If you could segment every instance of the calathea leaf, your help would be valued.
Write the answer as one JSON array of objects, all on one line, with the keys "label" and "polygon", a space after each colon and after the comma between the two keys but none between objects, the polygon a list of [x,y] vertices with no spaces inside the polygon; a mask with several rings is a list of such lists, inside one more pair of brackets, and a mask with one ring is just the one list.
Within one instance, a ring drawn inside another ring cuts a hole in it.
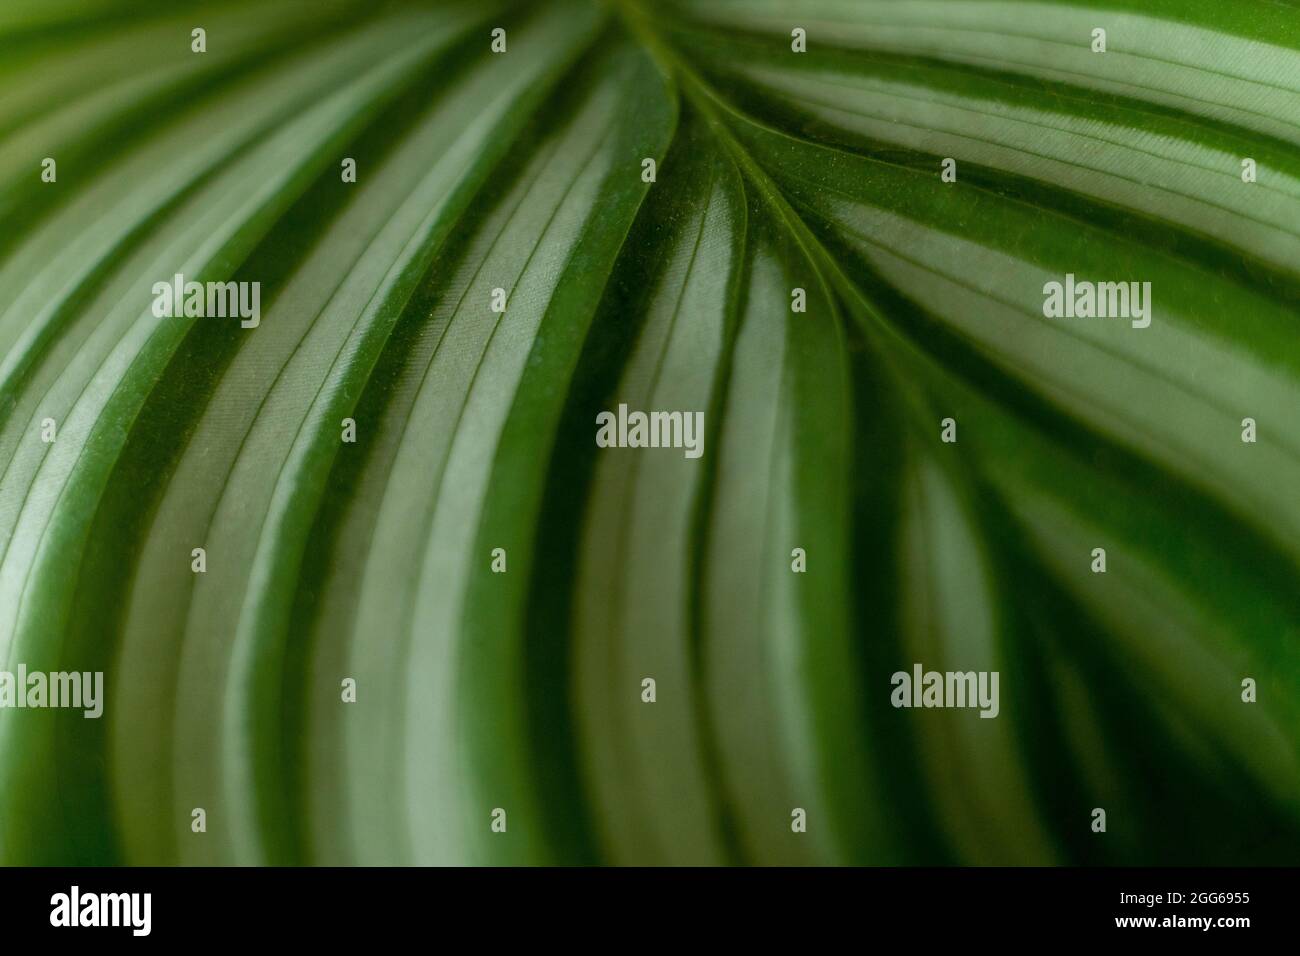
[{"label": "calathea leaf", "polygon": [[[1300,847],[1300,353],[1295,332],[1300,294],[1300,22],[1292,2],[944,0],[680,0],[672,2],[205,4],[201,11],[72,1],[0,11],[0,671],[104,675],[100,719],[0,681],[0,860],[19,863],[1291,863]],[[258,291],[256,315],[159,309],[175,278]]]}]

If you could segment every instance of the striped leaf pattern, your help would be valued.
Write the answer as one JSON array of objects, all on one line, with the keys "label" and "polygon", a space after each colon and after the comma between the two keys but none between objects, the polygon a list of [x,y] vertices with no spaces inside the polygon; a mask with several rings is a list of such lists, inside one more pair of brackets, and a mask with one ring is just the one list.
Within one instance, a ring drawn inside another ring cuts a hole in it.
[{"label": "striped leaf pattern", "polygon": [[[104,672],[104,717],[57,709],[0,708],[0,861],[11,864],[1293,864],[1300,856],[1300,14],[1293,0],[547,0],[538,3],[18,0],[0,10],[0,477],[0,653],[6,670]],[[925,670],[998,672],[999,713],[894,706],[891,675]],[[703,413],[700,450],[597,447],[596,416],[620,408]],[[261,320],[157,315],[152,287],[179,274],[199,282],[260,283]],[[1045,289],[1065,279],[1149,283],[1149,320],[1047,316]]]}]

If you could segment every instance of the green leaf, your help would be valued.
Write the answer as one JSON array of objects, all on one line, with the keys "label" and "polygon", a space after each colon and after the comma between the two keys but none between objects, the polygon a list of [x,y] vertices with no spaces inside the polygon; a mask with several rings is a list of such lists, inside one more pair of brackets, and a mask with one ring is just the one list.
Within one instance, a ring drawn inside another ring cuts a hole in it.
[{"label": "green leaf", "polygon": [[[0,707],[0,861],[47,864],[535,864],[1266,863],[1294,861],[1300,843],[1300,17],[1293,2],[942,0],[758,0],[292,5],[222,2],[178,13],[166,5],[68,0],[0,12],[0,475],[0,646],[7,670],[104,672],[104,710]],[[260,320],[155,314],[152,287],[173,277],[260,285]],[[1048,316],[1048,283],[1150,282],[1149,321]],[[895,684],[921,670],[999,675],[997,708],[898,706]],[[702,422],[678,447],[601,447],[597,427],[620,409]]]}]

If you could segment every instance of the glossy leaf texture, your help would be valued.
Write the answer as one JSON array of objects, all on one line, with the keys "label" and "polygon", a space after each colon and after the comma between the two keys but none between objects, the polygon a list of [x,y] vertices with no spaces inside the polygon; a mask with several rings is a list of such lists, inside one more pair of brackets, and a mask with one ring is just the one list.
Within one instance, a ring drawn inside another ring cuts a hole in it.
[{"label": "glossy leaf texture", "polygon": [[[1287,0],[908,0],[550,0],[534,3],[65,3],[11,3],[0,15],[0,495],[0,671],[104,673],[103,717],[0,700],[0,861],[13,864],[1243,864],[1300,860],[1300,8]],[[258,283],[259,319],[158,315],[153,286],[178,274],[197,282]],[[1148,318],[1049,316],[1046,289],[1065,280],[1149,283]],[[895,674],[997,673],[996,708],[898,706]],[[676,412],[693,447],[602,447],[602,414]]]}]

